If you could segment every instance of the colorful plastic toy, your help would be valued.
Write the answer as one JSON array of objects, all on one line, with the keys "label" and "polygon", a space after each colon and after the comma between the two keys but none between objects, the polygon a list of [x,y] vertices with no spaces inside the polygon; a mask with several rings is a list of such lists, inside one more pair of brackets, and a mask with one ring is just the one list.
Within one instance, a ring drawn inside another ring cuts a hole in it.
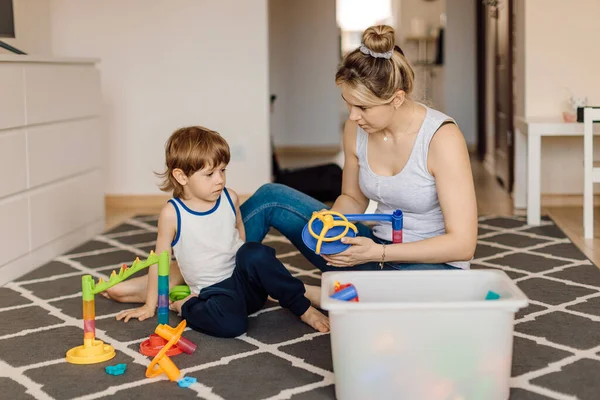
[{"label": "colorful plastic toy", "polygon": [[172,288],[169,294],[169,297],[171,301],[176,301],[181,300],[185,298],[191,294],[191,291],[188,285],[177,285]]},{"label": "colorful plastic toy", "polygon": [[[186,321],[182,319],[182,322],[169,334],[171,338],[167,343],[154,358],[146,370],[146,377],[150,378],[157,377],[164,372],[171,381],[176,381],[179,377],[180,371],[166,353],[176,343],[181,339],[181,335],[186,327]],[[160,324],[157,328],[157,333],[159,333]]]},{"label": "colorful plastic toy", "polygon": [[343,214],[332,211],[328,211],[314,212],[311,218],[302,231],[302,238],[306,246],[312,250],[317,254],[323,254],[328,255],[340,253],[351,245],[340,242],[343,237],[354,237],[358,234],[358,230],[354,224],[349,221],[387,221],[391,222],[393,231],[392,239],[393,243],[402,243],[403,215],[402,210],[397,210],[392,214]]},{"label": "colorful plastic toy", "polygon": [[[158,320],[158,324],[168,324],[169,308],[169,280],[170,260],[166,259],[166,261],[158,263],[158,307],[157,312]],[[161,253],[168,257],[168,253],[166,251]]]},{"label": "colorful plastic toy", "polygon": [[[157,355],[166,344],[168,341],[164,339],[160,336],[154,333],[152,333],[149,338],[142,342],[139,349],[140,353],[146,356],[153,357]],[[176,346],[172,346],[167,352],[167,356],[175,356],[181,354],[183,351]]]},{"label": "colorful plastic toy", "polygon": [[[156,356],[160,351],[171,339],[175,334],[176,329],[164,324],[156,326],[155,333],[151,335],[149,339],[140,344],[140,352],[147,356]],[[172,356],[180,354],[184,352],[191,355],[196,349],[196,345],[192,342],[181,336],[174,346],[167,350],[167,356]]]},{"label": "colorful plastic toy", "polygon": [[[122,282],[141,270],[158,263],[158,322],[160,326],[168,326],[169,308],[169,273],[170,261],[168,253],[164,251],[158,256],[151,250],[149,257],[143,262],[137,258],[129,269],[124,263],[118,274],[113,271],[108,281],[104,281],[100,278],[96,284],[90,274],[82,276],[83,317],[84,325],[84,344],[73,348],[66,352],[66,361],[73,364],[91,364],[111,360],[116,354],[114,348],[95,338],[95,305],[94,296],[117,284]],[[150,338],[141,344],[140,350],[144,355],[155,356],[161,350],[167,341],[160,336],[152,334]],[[182,352],[194,352],[195,344],[183,338],[177,343],[182,346],[181,350],[178,346],[171,346],[169,355],[176,355]],[[167,328],[162,327],[160,332],[169,332]],[[173,336],[165,333],[167,337]]]},{"label": "colorful plastic toy", "polygon": [[[100,278],[96,285],[91,275],[86,275],[82,276],[82,291],[83,313],[84,335],[84,344],[73,348],[67,351],[66,358],[67,362],[74,364],[89,364],[102,362],[113,358],[116,354],[113,347],[105,344],[100,340],[95,339],[95,307],[94,296],[117,284],[122,282],[141,270],[155,264],[159,264],[159,275],[162,273],[163,279],[166,271],[167,289],[168,291],[169,257],[166,251],[158,257],[152,250],[149,256],[143,263],[137,258],[129,269],[125,264],[121,268],[119,275],[113,270],[108,281],[104,281]],[[160,308],[160,300],[158,313],[159,323],[164,323],[168,322],[168,298],[166,304],[166,311]],[[161,277],[159,276],[159,285]]]},{"label": "colorful plastic toy", "polygon": [[500,295],[492,291],[488,291],[486,295],[485,300],[496,300],[500,299]]},{"label": "colorful plastic toy", "polygon": [[341,284],[336,280],[334,283],[334,293],[329,297],[331,298],[346,301],[359,302],[358,292],[353,284]]},{"label": "colorful plastic toy", "polygon": [[123,375],[126,369],[126,364],[117,364],[113,366],[107,366],[106,365],[105,370],[107,374],[117,376],[119,375]]},{"label": "colorful plastic toy", "polygon": [[178,386],[183,388],[187,388],[192,385],[192,384],[197,382],[197,378],[191,377],[185,377],[178,381]]}]

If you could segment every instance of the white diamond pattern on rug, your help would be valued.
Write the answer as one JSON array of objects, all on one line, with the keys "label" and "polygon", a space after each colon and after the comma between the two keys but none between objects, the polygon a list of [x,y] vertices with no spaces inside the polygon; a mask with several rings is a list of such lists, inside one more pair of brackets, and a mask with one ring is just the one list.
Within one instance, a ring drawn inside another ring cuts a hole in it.
[{"label": "white diamond pattern on rug", "polygon": [[[119,304],[96,295],[96,315],[97,337],[115,347],[118,356],[108,362],[85,366],[70,365],[64,359],[65,350],[80,344],[83,338],[81,307],[80,276],[86,274],[105,278],[122,264],[130,264],[136,257],[145,258],[154,246],[157,222],[155,215],[134,218],[0,289],[0,395],[13,399],[91,399],[170,398],[218,400],[243,399],[335,399],[334,380],[329,336],[315,332],[272,301],[250,318],[248,333],[234,339],[214,338],[188,329],[184,335],[199,346],[194,354],[173,357],[173,361],[185,375],[199,379],[189,389],[182,389],[165,379],[146,379],[144,373],[150,359],[138,353],[139,345],[155,328],[157,320],[118,322],[113,318],[119,311],[136,305]],[[504,270],[530,298],[530,306],[516,313],[511,399],[596,399],[600,386],[600,271],[577,249],[551,220],[544,218],[540,227],[527,227],[525,217],[481,217],[478,246],[472,268],[490,268]],[[273,230],[264,242],[275,248],[280,259],[293,274],[308,283],[318,284],[320,275],[283,236]],[[125,362],[128,367],[124,375],[117,377],[106,374],[103,367]],[[171,313],[170,323],[173,327],[180,319]]]}]

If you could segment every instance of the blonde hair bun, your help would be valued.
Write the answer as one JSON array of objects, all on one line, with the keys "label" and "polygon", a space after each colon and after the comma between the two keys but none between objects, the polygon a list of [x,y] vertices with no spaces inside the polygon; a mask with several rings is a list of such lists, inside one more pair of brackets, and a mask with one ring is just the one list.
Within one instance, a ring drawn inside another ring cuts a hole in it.
[{"label": "blonde hair bun", "polygon": [[360,100],[362,104],[370,106],[389,103],[399,90],[404,91],[407,97],[411,94],[414,84],[414,71],[400,48],[395,45],[395,33],[393,27],[386,25],[376,25],[366,29],[362,36],[363,44],[355,50],[345,55],[336,73],[336,85],[347,84],[354,90],[354,96]]},{"label": "blonde hair bun", "polygon": [[391,26],[385,25],[378,25],[376,26],[372,26],[365,30],[362,36],[362,41],[365,46],[373,52],[382,53],[393,51],[395,44],[395,31]]}]

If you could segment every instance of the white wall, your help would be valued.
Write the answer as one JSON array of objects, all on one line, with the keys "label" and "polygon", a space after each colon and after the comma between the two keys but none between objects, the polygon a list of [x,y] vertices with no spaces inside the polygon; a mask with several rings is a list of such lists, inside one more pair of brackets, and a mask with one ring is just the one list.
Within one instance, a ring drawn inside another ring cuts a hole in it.
[{"label": "white wall", "polygon": [[445,32],[444,63],[445,69],[444,74],[445,78],[444,82],[445,112],[456,120],[465,138],[467,144],[472,145],[477,142],[476,125],[477,106],[476,101],[476,29],[475,25],[476,19],[476,3],[471,0],[447,0],[447,28]]},{"label": "white wall", "polygon": [[269,136],[267,14],[266,0],[245,1],[225,0],[219,2],[207,0],[150,1],[140,0],[50,0],[53,53],[58,56],[91,56],[100,58],[105,117],[108,128],[108,194],[160,194],[153,171],[162,171],[164,164],[164,143],[174,130],[185,125],[199,124],[218,131],[228,140],[232,150],[232,162],[228,170],[228,186],[242,193],[249,194],[262,184],[270,180]]},{"label": "white wall", "polygon": [[[15,29],[15,38],[0,38],[4,42],[28,54],[35,55],[49,55],[51,51],[50,3],[49,0],[13,0],[13,6]],[[0,54],[14,54],[4,49],[0,48]]]},{"label": "white wall", "polygon": [[[408,36],[415,34],[412,30],[411,21],[415,18],[421,18],[429,28],[438,28],[440,24],[440,14],[445,13],[446,11],[447,2],[451,2],[454,0],[438,0],[430,2],[425,2],[422,0],[398,0],[400,3],[400,13],[398,17],[399,24],[396,34],[399,43],[403,43],[404,39]],[[402,49],[409,53],[411,49]],[[418,52],[414,51],[414,54],[415,58]]]},{"label": "white wall", "polygon": [[600,104],[600,79],[598,79],[598,66],[600,58],[598,39],[600,35],[600,26],[597,22],[600,15],[600,1],[590,0],[581,0],[569,2],[558,0],[528,0],[526,6],[526,42],[527,50],[526,79],[528,92],[526,103],[528,115],[561,115],[570,92],[579,96],[587,95],[591,104]]},{"label": "white wall", "polygon": [[[597,20],[600,13],[600,1],[592,0],[581,0],[569,2],[558,0],[528,0],[525,5],[525,66],[524,113],[528,116],[546,116],[561,118],[571,91],[576,96],[588,96],[588,105],[600,105],[600,80],[599,76],[600,53],[594,49],[599,49],[600,27]],[[580,160],[583,154],[583,138],[545,138],[543,142],[542,157],[542,193],[555,194],[583,194],[583,168]],[[600,143],[596,140],[596,155],[600,156]]]},{"label": "white wall", "polygon": [[269,0],[269,92],[277,95],[275,110],[271,120],[271,128],[276,146],[336,146],[340,144],[341,123],[339,109],[340,92],[335,83],[335,75],[339,59],[340,48],[336,20],[336,0],[306,0],[300,1],[278,0]]}]

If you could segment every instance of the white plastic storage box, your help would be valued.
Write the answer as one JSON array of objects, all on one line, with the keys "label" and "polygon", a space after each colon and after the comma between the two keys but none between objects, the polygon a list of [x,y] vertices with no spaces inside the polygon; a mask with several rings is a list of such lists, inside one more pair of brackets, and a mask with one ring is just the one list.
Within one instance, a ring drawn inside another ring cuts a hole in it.
[{"label": "white plastic storage box", "polygon": [[[508,399],[512,359],[514,314],[529,303],[526,297],[504,272],[493,270],[467,270],[463,271],[379,271],[327,272],[322,275],[321,307],[329,312],[331,327],[331,342],[337,400],[485,400]],[[353,284],[358,292],[359,302],[353,302],[331,299],[335,282]],[[501,296],[496,300],[484,300],[489,290]]]}]

